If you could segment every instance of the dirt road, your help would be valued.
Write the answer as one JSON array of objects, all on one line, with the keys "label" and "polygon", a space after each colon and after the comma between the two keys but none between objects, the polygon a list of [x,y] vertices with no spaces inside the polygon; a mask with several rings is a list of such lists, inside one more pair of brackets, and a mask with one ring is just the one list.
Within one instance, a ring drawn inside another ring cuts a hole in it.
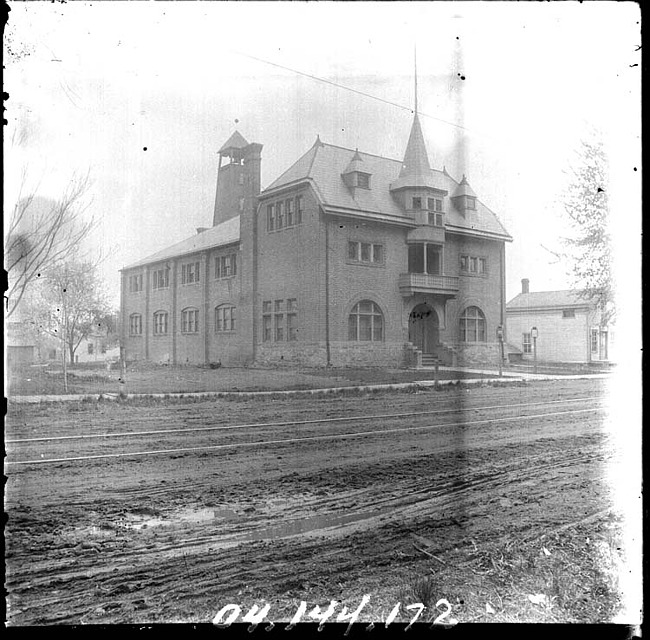
[{"label": "dirt road", "polygon": [[[358,397],[296,398],[163,404],[92,403],[11,407],[6,429],[8,460],[6,555],[9,624],[207,622],[227,603],[239,604],[244,614],[252,604],[270,603],[269,620],[291,620],[301,601],[324,607],[333,599],[354,610],[365,593],[371,595],[358,620],[383,620],[396,604],[428,600],[427,620],[445,612],[434,604],[444,597],[460,622],[491,614],[501,620],[602,621],[613,614],[617,598],[602,568],[602,546],[615,544],[616,522],[611,514],[603,467],[614,455],[603,428],[602,381],[577,380],[510,387],[455,388],[436,392],[366,394]],[[545,606],[534,605],[528,594],[548,593]],[[397,620],[409,620],[412,614],[401,610]]]}]

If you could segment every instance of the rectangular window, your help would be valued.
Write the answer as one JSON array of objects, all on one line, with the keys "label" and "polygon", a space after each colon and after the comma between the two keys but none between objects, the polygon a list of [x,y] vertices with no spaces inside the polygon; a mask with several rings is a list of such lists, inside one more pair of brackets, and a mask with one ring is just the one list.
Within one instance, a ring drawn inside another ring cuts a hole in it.
[{"label": "rectangular window", "polygon": [[429,211],[442,212],[442,200],[438,198],[427,198],[427,207]]},{"label": "rectangular window", "polygon": [[348,260],[356,262],[382,264],[384,259],[384,245],[350,241],[348,244]]},{"label": "rectangular window", "polygon": [[297,299],[293,298],[294,299],[287,299],[287,341],[296,341],[298,336],[297,335],[298,328],[297,327]]},{"label": "rectangular window", "polygon": [[264,301],[263,304],[263,313],[270,313],[271,311],[271,305],[272,305],[271,301]]},{"label": "rectangular window", "polygon": [[130,316],[129,325],[129,331],[130,335],[142,335],[142,318],[140,314],[135,314]]},{"label": "rectangular window", "polygon": [[190,309],[182,311],[181,322],[181,333],[197,333],[199,330],[198,314],[198,310],[194,309]]},{"label": "rectangular window", "polygon": [[412,209],[418,210],[422,209],[422,198],[420,197],[413,197],[412,200]]},{"label": "rectangular window", "polygon": [[303,196],[300,195],[295,197],[296,217],[296,224],[301,224],[303,217]]},{"label": "rectangular window", "polygon": [[140,292],[143,288],[143,277],[142,273],[137,275],[129,276],[129,291],[132,293]]},{"label": "rectangular window", "polygon": [[284,341],[284,300],[275,300],[274,305],[274,328],[275,332],[274,337],[275,341]]},{"label": "rectangular window", "polygon": [[591,352],[594,353],[598,353],[599,341],[599,330],[597,329],[591,329]]},{"label": "rectangular window", "polygon": [[564,309],[562,313],[562,317],[566,319],[570,319],[575,318],[575,310],[573,309]]},{"label": "rectangular window", "polygon": [[466,203],[467,209],[472,210],[476,210],[476,198],[467,196],[469,197],[466,197]]},{"label": "rectangular window", "polygon": [[262,338],[265,343],[271,341],[272,337],[271,321],[272,319],[271,315],[265,315],[263,317],[262,330],[263,334]]},{"label": "rectangular window", "polygon": [[230,332],[235,330],[235,317],[236,307],[229,305],[225,305],[216,308],[215,313],[215,330],[218,332]]},{"label": "rectangular window", "polygon": [[426,244],[426,249],[427,263],[426,267],[427,267],[426,273],[430,275],[439,275],[441,272],[441,256],[438,246]]},{"label": "rectangular window", "polygon": [[230,254],[226,256],[219,256],[215,257],[215,279],[226,278],[236,275],[236,254]]},{"label": "rectangular window", "polygon": [[424,244],[408,244],[408,269],[409,273],[424,273]]},{"label": "rectangular window", "polygon": [[479,257],[466,255],[460,255],[460,271],[466,274],[477,275],[487,275],[487,259]]},{"label": "rectangular window", "polygon": [[88,343],[87,346],[87,352],[90,356],[91,355],[94,353],[94,347],[93,343]]},{"label": "rectangular window", "polygon": [[522,333],[522,350],[524,354],[528,354],[532,353],[532,342],[531,333]]},{"label": "rectangular window", "polygon": [[153,271],[152,288],[154,289],[169,288],[169,268],[165,268]]},{"label": "rectangular window", "polygon": [[284,220],[283,203],[279,201],[276,205],[276,219],[277,229],[282,229],[284,226]]},{"label": "rectangular window", "polygon": [[438,212],[442,212],[442,205],[443,203],[441,199],[435,199],[435,211]]},{"label": "rectangular window", "polygon": [[168,320],[168,314],[163,312],[159,312],[154,314],[154,324],[153,329],[154,335],[162,335],[167,334]]},{"label": "rectangular window", "polygon": [[362,173],[357,173],[357,186],[361,188],[369,189],[369,185],[370,177],[368,174]]},{"label": "rectangular window", "polygon": [[273,204],[267,205],[267,230],[272,232],[275,228],[275,209]]},{"label": "rectangular window", "polygon": [[292,199],[288,199],[290,200],[286,200],[285,204],[286,222],[287,226],[292,226],[295,224],[294,209],[294,203]]},{"label": "rectangular window", "polygon": [[192,263],[183,264],[181,268],[181,283],[184,284],[198,283],[200,280],[200,262],[194,262]]}]

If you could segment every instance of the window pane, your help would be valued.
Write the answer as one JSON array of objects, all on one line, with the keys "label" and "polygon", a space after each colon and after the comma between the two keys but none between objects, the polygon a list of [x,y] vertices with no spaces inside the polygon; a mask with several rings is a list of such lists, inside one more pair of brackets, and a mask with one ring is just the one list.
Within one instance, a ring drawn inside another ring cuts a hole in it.
[{"label": "window pane", "polygon": [[348,242],[348,258],[351,260],[358,260],[358,243],[356,242]]},{"label": "window pane", "polygon": [[368,314],[372,313],[373,309],[373,303],[370,301],[363,301],[359,303],[358,304],[358,312],[364,314]]},{"label": "window pane", "polygon": [[352,341],[357,341],[357,314],[350,314],[348,321],[348,339]]},{"label": "window pane", "polygon": [[381,245],[373,245],[373,262],[378,263],[384,262],[383,261],[383,246]]},{"label": "window pane", "polygon": [[424,273],[424,245],[420,244],[410,244],[408,248],[408,269],[410,273]]},{"label": "window pane", "polygon": [[361,243],[361,261],[369,262],[370,260],[371,245],[367,243]]},{"label": "window pane", "polygon": [[368,341],[372,340],[372,335],[371,316],[367,315],[359,315],[359,340],[364,341]]},{"label": "window pane", "polygon": [[431,245],[427,245],[427,274],[440,274],[440,254],[436,246]]},{"label": "window pane", "polygon": [[418,210],[422,208],[422,199],[419,197],[413,197],[412,202],[412,208]]},{"label": "window pane", "polygon": [[271,312],[271,301],[263,301],[263,313],[267,313]]},{"label": "window pane", "polygon": [[383,318],[380,316],[374,316],[373,321],[373,341],[379,341],[383,340]]}]

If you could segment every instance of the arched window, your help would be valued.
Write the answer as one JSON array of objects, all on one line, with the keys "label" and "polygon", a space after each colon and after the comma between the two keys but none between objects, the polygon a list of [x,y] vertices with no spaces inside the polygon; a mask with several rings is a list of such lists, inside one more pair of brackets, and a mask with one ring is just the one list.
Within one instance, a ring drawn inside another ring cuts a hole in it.
[{"label": "arched window", "polygon": [[140,335],[142,334],[142,316],[139,314],[131,314],[129,318],[129,334],[133,336]]},{"label": "arched window", "polygon": [[195,308],[187,308],[181,311],[181,333],[197,333],[199,330],[199,311]]},{"label": "arched window", "polygon": [[483,313],[477,306],[471,306],[466,308],[460,318],[460,342],[486,342],[486,321]]},{"label": "arched window", "polygon": [[383,315],[378,305],[367,299],[356,304],[349,315],[348,324],[348,339],[352,341],[383,341]]},{"label": "arched window", "polygon": [[168,332],[168,313],[164,311],[156,311],[153,316],[153,335],[166,335]]},{"label": "arched window", "polygon": [[236,307],[229,304],[224,304],[215,308],[215,331],[219,333],[224,332],[231,332],[235,331],[236,321]]}]

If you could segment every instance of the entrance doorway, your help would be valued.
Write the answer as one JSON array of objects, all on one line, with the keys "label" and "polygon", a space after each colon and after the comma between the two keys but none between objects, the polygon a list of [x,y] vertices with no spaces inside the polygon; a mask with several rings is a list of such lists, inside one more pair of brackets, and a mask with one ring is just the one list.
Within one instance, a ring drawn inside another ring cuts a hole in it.
[{"label": "entrance doorway", "polygon": [[418,348],[425,354],[432,354],[436,352],[436,348],[439,343],[439,319],[435,310],[425,303],[416,306],[412,311],[409,317],[409,341]]}]

